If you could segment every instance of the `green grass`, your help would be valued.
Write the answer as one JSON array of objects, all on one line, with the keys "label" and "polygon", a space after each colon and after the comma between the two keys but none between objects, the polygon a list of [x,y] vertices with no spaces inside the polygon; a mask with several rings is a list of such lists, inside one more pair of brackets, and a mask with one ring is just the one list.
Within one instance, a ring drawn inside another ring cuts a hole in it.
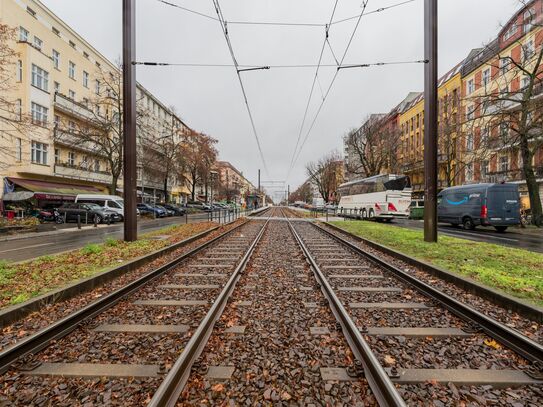
[{"label": "green grass", "polygon": [[423,242],[423,232],[373,222],[353,221],[331,223],[351,233],[396,250],[405,254],[455,273],[469,277],[490,287],[498,289],[513,296],[527,300],[539,306],[543,306],[543,254],[492,244],[472,241],[441,235],[437,244]]},{"label": "green grass", "polygon": [[[140,236],[140,240],[128,243],[110,238],[105,239],[103,243],[97,244],[88,244],[80,249],[60,254],[43,256],[27,262],[13,264],[0,259],[0,308],[20,303],[47,292],[83,278],[92,276],[108,269],[190,237],[209,229],[215,225],[205,222],[196,224],[170,226],[148,234]],[[161,240],[151,239],[155,235],[168,235],[169,239]]]}]

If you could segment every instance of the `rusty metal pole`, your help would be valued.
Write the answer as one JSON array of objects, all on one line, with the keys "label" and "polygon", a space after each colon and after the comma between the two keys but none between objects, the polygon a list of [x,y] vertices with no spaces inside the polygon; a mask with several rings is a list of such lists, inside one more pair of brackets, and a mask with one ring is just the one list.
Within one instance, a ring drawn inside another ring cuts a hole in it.
[{"label": "rusty metal pole", "polygon": [[136,191],[137,185],[137,173],[136,168],[137,164],[136,127],[136,71],[133,62],[135,59],[135,0],[123,0],[123,85],[123,132],[124,138],[123,142],[124,152],[123,159],[124,183],[123,187],[124,197],[124,240],[128,242],[137,241]]},{"label": "rusty metal pole", "polygon": [[437,225],[437,203],[438,169],[437,157],[438,153],[438,43],[438,25],[437,0],[425,0],[424,22],[425,36],[425,58],[427,62],[425,65],[425,89],[424,96],[425,100],[424,125],[424,152],[425,186],[424,223],[424,240],[427,242],[437,242],[438,238]]}]

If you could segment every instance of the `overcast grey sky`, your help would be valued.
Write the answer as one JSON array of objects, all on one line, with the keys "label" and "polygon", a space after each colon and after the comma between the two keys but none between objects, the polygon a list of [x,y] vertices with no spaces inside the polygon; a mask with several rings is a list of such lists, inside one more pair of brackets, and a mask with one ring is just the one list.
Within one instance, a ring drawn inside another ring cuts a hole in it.
[{"label": "overcast grey sky", "polygon": [[[138,80],[166,104],[174,106],[181,117],[193,128],[211,135],[219,140],[220,159],[229,161],[243,172],[251,181],[256,182],[258,168],[262,166],[234,68],[138,67]],[[419,64],[341,70],[305,147],[288,181],[292,190],[306,178],[304,165],[333,149],[341,150],[343,134],[351,128],[358,126],[369,113],[388,111],[410,92],[423,90],[423,66]],[[303,116],[315,69],[275,69],[242,73],[270,174],[262,174],[263,181],[285,180]],[[217,64],[230,64],[231,60],[219,23],[163,4],[155,0],[137,0],[137,60],[142,61]],[[363,63],[423,59],[423,0],[416,0],[409,4],[363,17],[344,63]],[[465,58],[471,49],[488,42],[519,6],[518,0],[440,0],[440,75]],[[259,65],[316,64],[325,34],[322,27],[281,27],[229,25],[229,31],[235,54],[240,64]],[[117,60],[121,53],[121,0],[41,0],[110,60]],[[327,23],[330,17],[335,0],[220,0],[225,20],[302,22]],[[336,55],[340,58],[357,21],[352,21],[331,26],[329,40]],[[360,14],[362,0],[339,0],[336,20]],[[212,0],[168,0],[173,3],[215,16]],[[321,92],[317,84],[304,132],[304,137],[321,101]],[[322,68],[318,79],[325,92],[336,68]],[[367,12],[397,3],[401,0],[369,0]],[[334,58],[327,48],[322,63],[333,64]]]}]

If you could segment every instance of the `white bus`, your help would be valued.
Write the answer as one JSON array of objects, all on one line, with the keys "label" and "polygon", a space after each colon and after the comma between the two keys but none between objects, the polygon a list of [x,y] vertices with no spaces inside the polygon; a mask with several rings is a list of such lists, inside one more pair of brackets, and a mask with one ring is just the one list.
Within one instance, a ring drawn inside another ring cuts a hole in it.
[{"label": "white bus", "polygon": [[412,190],[409,177],[397,175],[379,175],[368,178],[349,182],[341,185],[338,190],[339,194],[341,198],[338,207],[340,214],[347,217],[352,217],[360,219],[373,219],[389,221],[396,217],[400,217],[405,218],[409,216],[411,200]]}]

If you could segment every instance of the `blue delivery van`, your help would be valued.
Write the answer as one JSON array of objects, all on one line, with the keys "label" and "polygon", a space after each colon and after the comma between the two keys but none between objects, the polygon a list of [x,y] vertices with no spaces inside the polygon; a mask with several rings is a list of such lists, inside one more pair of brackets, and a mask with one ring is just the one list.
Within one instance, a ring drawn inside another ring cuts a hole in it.
[{"label": "blue delivery van", "polygon": [[471,230],[478,226],[493,226],[498,232],[503,232],[510,226],[518,225],[520,221],[520,199],[518,185],[507,183],[493,184],[487,183],[461,186],[444,189],[438,196],[438,221],[451,224],[454,226],[463,225],[464,229]]}]

